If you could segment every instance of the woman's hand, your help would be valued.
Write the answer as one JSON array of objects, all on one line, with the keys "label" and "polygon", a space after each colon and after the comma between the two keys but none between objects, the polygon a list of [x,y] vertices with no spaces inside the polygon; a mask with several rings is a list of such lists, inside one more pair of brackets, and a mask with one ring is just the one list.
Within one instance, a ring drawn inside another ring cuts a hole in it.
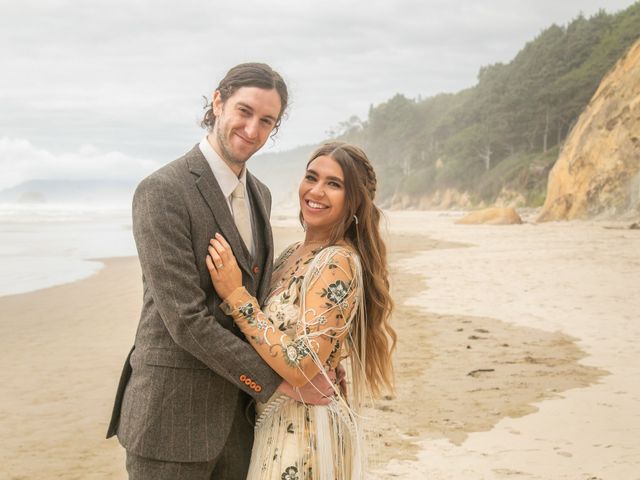
[{"label": "woman's hand", "polygon": [[226,300],[229,295],[238,288],[243,286],[242,281],[242,273],[233,254],[232,249],[222,235],[216,233],[214,238],[210,242],[208,249],[209,253],[206,258],[206,262],[215,290],[222,300]]}]

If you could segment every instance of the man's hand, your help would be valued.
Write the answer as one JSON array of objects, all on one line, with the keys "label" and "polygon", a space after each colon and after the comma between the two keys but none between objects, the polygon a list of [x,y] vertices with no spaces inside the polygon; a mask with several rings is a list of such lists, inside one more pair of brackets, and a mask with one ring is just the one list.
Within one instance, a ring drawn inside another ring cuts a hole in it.
[{"label": "man's hand", "polygon": [[318,373],[310,382],[301,387],[297,388],[292,387],[288,382],[284,381],[281,383],[277,390],[291,398],[299,402],[312,405],[328,405],[335,392],[335,388],[334,384],[336,377],[336,372],[332,370],[328,372],[329,382],[322,373]]},{"label": "man's hand", "polygon": [[342,397],[346,400],[347,398],[347,387],[346,372],[344,368],[340,362],[335,369],[336,373],[336,379],[335,383],[339,386]]}]

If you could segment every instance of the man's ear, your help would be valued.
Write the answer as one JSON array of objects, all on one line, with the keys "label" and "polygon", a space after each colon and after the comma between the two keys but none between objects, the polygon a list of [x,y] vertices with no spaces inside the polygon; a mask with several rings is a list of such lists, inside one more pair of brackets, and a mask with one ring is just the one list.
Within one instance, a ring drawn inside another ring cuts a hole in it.
[{"label": "man's ear", "polygon": [[215,90],[212,97],[212,102],[213,112],[216,117],[220,116],[222,112],[223,105],[224,103],[221,97],[220,90]]}]

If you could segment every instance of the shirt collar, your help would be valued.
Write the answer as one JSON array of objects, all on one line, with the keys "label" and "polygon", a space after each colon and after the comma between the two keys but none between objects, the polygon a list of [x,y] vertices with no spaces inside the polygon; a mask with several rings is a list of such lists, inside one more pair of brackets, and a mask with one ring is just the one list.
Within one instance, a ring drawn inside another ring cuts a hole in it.
[{"label": "shirt collar", "polygon": [[215,177],[218,182],[224,196],[229,198],[239,183],[243,184],[246,192],[246,176],[247,168],[243,168],[239,178],[218,154],[207,140],[206,134],[198,146],[211,168]]}]

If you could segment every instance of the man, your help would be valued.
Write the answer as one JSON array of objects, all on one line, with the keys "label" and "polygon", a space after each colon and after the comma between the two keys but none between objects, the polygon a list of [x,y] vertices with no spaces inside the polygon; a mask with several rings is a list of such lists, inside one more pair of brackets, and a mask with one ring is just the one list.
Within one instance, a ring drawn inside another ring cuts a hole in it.
[{"label": "man", "polygon": [[[268,291],[273,259],[273,245],[269,219],[271,200],[269,190],[246,170],[245,164],[279,126],[288,101],[287,88],[280,75],[264,64],[250,63],[233,67],[218,86],[202,123],[208,128],[208,135],[188,153],[145,178],[137,188],[133,202],[133,230],[143,274],[143,306],[134,346],[125,362],[107,438],[116,435],[127,451],[127,469],[130,479],[245,479],[250,455],[254,428],[247,417],[253,415],[249,399],[267,400],[277,389],[295,398],[297,393],[263,362],[230,319],[219,308],[221,301],[215,294],[205,262],[210,239],[218,232],[228,240],[243,272],[243,283],[262,303]],[[308,403],[327,403],[321,394],[331,393],[330,385],[317,381],[317,388],[311,385],[301,394]]]}]

